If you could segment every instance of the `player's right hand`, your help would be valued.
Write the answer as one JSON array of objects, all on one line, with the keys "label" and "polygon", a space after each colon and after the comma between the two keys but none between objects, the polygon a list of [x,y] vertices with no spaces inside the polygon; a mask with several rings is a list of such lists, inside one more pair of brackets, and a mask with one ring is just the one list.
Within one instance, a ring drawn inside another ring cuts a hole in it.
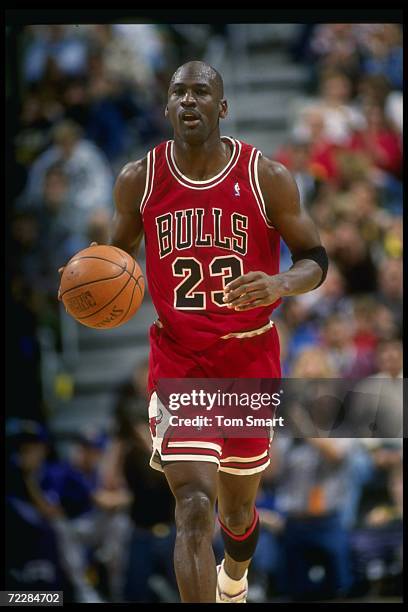
[{"label": "player's right hand", "polygon": [[[65,266],[63,266],[58,269],[58,273],[60,274],[60,277],[62,277],[63,272],[65,268]],[[61,301],[61,294],[60,287],[59,287],[57,296],[59,301]],[[99,244],[96,242],[91,242],[90,246],[96,246]]]}]

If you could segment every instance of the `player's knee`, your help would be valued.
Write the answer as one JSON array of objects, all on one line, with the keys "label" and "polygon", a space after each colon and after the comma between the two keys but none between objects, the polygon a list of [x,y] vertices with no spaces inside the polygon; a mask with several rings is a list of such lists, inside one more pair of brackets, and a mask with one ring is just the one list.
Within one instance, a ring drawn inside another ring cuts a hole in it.
[{"label": "player's knee", "polygon": [[176,498],[176,524],[178,533],[183,532],[191,538],[195,539],[199,534],[212,533],[214,522],[214,508],[215,502],[206,493],[197,491],[198,492],[191,492]]},{"label": "player's knee", "polygon": [[243,505],[238,508],[230,510],[220,514],[220,520],[229,530],[235,534],[240,535],[244,533],[252,523],[254,511],[252,505]]}]

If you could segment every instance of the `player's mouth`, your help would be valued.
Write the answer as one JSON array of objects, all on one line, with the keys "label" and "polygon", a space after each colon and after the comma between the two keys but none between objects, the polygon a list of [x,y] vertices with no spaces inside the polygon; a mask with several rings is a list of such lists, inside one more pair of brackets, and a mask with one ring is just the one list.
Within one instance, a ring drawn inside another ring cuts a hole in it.
[{"label": "player's mouth", "polygon": [[195,111],[190,110],[188,111],[182,111],[180,114],[180,118],[182,123],[191,128],[197,126],[200,122],[200,114]]}]

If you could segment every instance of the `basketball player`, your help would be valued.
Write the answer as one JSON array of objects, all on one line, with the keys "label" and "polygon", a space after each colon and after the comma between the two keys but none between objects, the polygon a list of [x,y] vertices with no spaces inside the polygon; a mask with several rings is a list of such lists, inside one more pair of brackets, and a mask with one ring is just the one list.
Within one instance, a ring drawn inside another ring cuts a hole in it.
[{"label": "basketball player", "polygon": [[[254,147],[230,137],[221,137],[219,123],[228,113],[222,79],[218,72],[204,62],[194,61],[179,67],[171,79],[165,113],[174,129],[174,140],[159,144],[143,159],[127,164],[118,176],[114,190],[116,208],[111,243],[135,256],[144,232],[146,248],[146,270],[150,292],[159,317],[150,330],[149,414],[153,441],[152,467],[163,471],[175,498],[177,535],[174,554],[175,569],[182,602],[245,603],[248,589],[247,572],[258,539],[259,521],[255,500],[262,473],[269,463],[269,438],[200,440],[192,431],[191,440],[159,439],[156,435],[157,397],[155,390],[160,378],[280,378],[278,333],[269,317],[283,297],[307,292],[319,286],[327,275],[327,257],[313,222],[300,207],[298,191],[294,179],[284,167],[263,157]],[[216,500],[226,555],[220,566],[216,567],[212,544]],[[288,271],[279,273],[280,237],[289,246],[294,264]]]}]

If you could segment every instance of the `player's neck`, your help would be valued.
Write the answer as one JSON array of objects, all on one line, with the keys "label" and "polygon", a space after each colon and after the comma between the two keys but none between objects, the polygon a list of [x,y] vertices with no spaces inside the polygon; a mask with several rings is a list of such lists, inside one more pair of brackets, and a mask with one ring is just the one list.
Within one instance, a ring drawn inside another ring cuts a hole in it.
[{"label": "player's neck", "polygon": [[174,153],[177,166],[184,175],[193,180],[208,180],[220,173],[227,164],[231,156],[232,150],[229,144],[223,141],[219,136],[216,139],[207,141],[199,145],[192,145],[176,138],[174,141]]}]

